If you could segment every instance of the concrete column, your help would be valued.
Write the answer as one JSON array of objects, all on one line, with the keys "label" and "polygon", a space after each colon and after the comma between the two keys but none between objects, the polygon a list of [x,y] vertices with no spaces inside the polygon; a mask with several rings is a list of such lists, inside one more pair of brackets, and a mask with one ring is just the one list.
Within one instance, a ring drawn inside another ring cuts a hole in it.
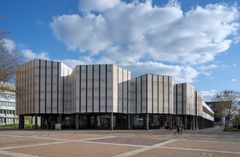
[{"label": "concrete column", "polygon": [[145,124],[146,130],[149,130],[149,114],[147,112],[145,120]]},{"label": "concrete column", "polygon": [[35,117],[35,124],[34,122],[35,126],[34,124],[35,129],[37,129],[38,121],[37,123],[38,118],[36,114]]},{"label": "concrete column", "polygon": [[184,115],[184,129],[188,129],[187,126],[188,126],[187,123],[188,122],[187,119],[187,115]]},{"label": "concrete column", "polygon": [[19,115],[19,129],[24,129],[24,116],[23,115]]},{"label": "concrete column", "polygon": [[169,129],[172,130],[173,128],[173,119],[171,114],[170,117],[170,121],[169,126],[170,124]]},{"label": "concrete column", "polygon": [[198,124],[198,117],[195,117],[195,127],[197,131],[199,129]]},{"label": "concrete column", "polygon": [[110,116],[110,130],[113,130],[113,111]]},{"label": "concrete column", "polygon": [[79,115],[80,114],[76,113],[76,115],[75,119],[76,117],[75,122],[75,129],[79,129]]},{"label": "concrete column", "polygon": [[132,126],[131,121],[131,114],[128,114],[128,128],[129,130],[132,129],[131,124]]},{"label": "concrete column", "polygon": [[196,130],[195,123],[195,117],[193,115],[192,119],[193,127],[192,125],[193,130]]}]

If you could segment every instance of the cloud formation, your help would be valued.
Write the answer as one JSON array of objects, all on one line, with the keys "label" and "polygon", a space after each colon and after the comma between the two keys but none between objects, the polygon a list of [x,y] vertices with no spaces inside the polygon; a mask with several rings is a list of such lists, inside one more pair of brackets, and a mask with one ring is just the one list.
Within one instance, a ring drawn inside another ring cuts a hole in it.
[{"label": "cloud formation", "polygon": [[239,28],[239,13],[237,8],[233,6],[228,6],[220,4],[210,4],[204,7],[198,6],[186,12],[183,11],[178,3],[170,3],[164,6],[153,6],[150,0],[143,2],[135,1],[128,3],[118,0],[103,0],[93,4],[93,0],[81,0],[79,4],[80,14],[64,15],[54,17],[50,25],[54,35],[59,41],[64,43],[70,49],[75,50],[80,52],[82,56],[91,57],[95,61],[106,61],[130,67],[137,66],[133,69],[140,69],[145,72],[152,71],[162,75],[166,68],[170,71],[169,74],[175,76],[177,80],[185,80],[191,82],[196,78],[199,73],[195,67],[199,65],[204,65],[215,59],[215,57],[228,49],[233,41],[232,36],[236,36]]},{"label": "cloud formation", "polygon": [[3,39],[3,41],[4,45],[9,52],[12,52],[16,50],[16,44],[13,40],[7,38]]},{"label": "cloud formation", "polygon": [[36,53],[29,49],[24,49],[23,48],[22,53],[25,58],[25,59],[29,60],[36,59],[47,59],[45,60],[49,59],[48,54],[45,52]]}]

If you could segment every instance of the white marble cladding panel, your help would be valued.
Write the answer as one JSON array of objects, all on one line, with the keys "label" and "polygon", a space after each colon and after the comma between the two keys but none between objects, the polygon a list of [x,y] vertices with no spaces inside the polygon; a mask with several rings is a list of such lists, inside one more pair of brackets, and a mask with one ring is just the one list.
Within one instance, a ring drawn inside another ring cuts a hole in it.
[{"label": "white marble cladding panel", "polygon": [[168,114],[169,112],[169,94],[168,96],[169,92],[168,80],[168,76],[164,76],[164,112],[162,113]]},{"label": "white marble cladding panel", "polygon": [[93,107],[92,109],[93,103],[92,104],[93,100],[92,102],[93,96],[93,78],[92,80],[93,76],[93,66],[91,65],[87,65],[87,80],[86,78],[87,82],[87,104],[86,102],[87,108],[87,112],[91,113],[92,111],[93,113]]},{"label": "white marble cladding panel", "polygon": [[146,113],[152,113],[152,75],[146,75],[147,79],[146,84],[147,82],[147,86],[145,87],[147,87],[146,92],[147,90],[147,109]]},{"label": "white marble cladding panel", "polygon": [[40,82],[39,78],[40,74],[39,76],[39,62],[41,61],[37,60],[32,61],[34,62],[34,69],[33,67],[34,71],[34,112],[32,113],[39,113],[39,98],[40,100],[39,95],[39,80]]},{"label": "white marble cladding panel", "polygon": [[81,107],[81,112],[84,112],[82,113],[86,112],[86,101],[87,103],[86,98],[86,94],[87,96],[86,91],[86,86],[87,88],[86,83],[87,83],[86,78],[87,80],[86,74],[87,70],[86,69],[87,66],[86,65],[82,65],[81,68],[81,72],[80,70],[81,76],[81,81],[80,79],[81,85],[81,95],[80,93],[81,99],[81,105],[80,103]]},{"label": "white marble cladding panel", "polygon": [[94,94],[93,98],[94,104],[93,102],[94,112],[99,112],[100,108],[99,107],[100,102],[99,101],[100,88],[99,83],[100,79],[99,74],[100,70],[99,72],[100,68],[99,70],[99,65],[94,65],[94,78],[93,76],[94,80],[93,80],[94,82],[93,83],[94,87],[93,96]]},{"label": "white marble cladding panel", "polygon": [[159,99],[158,102],[159,100],[158,107],[159,105],[158,109],[158,113],[163,113],[163,76],[158,76],[158,89],[159,91],[158,98]]},{"label": "white marble cladding panel", "polygon": [[113,112],[113,65],[107,65],[107,82],[106,80],[107,84],[107,104],[106,109],[107,107],[107,112]]},{"label": "white marble cladding panel", "polygon": [[[142,93],[141,92],[142,90],[141,77],[137,77],[136,83],[137,87],[137,92],[136,90],[137,94],[136,92],[137,102],[137,113],[142,113],[142,94],[141,96]],[[143,112],[145,111],[146,113],[146,105]]]},{"label": "white marble cladding panel", "polygon": [[122,68],[118,67],[118,113],[122,113],[123,107],[122,109],[123,105],[123,99],[122,101],[123,95],[123,72]]},{"label": "white marble cladding panel", "polygon": [[127,113],[128,101],[128,89],[127,91],[128,85],[128,71],[127,70],[123,70],[123,113]]},{"label": "white marble cladding panel", "polygon": [[[57,108],[59,108],[58,103],[57,97],[62,97],[59,91],[59,96],[57,90],[62,91],[57,83],[60,73],[57,69],[58,62],[49,61],[43,60],[33,60],[31,61],[19,66],[17,69],[16,83],[18,96],[17,97],[18,101],[17,106],[17,114],[36,114],[43,113],[41,114],[50,113],[58,113]],[[71,75],[71,69],[63,64],[63,68],[59,67],[64,76]]]},{"label": "white marble cladding panel", "polygon": [[118,69],[118,68],[120,68],[115,65],[113,65],[113,112],[116,113],[118,112]]},{"label": "white marble cladding panel", "polygon": [[136,88],[138,88],[140,92],[138,96],[137,94],[138,99],[140,99],[139,104],[137,104],[139,109],[138,113],[147,113],[148,106],[147,91],[147,75],[144,75],[139,77],[140,83],[140,85]]},{"label": "white marble cladding panel", "polygon": [[[135,79],[132,79],[131,88],[131,104],[137,104],[133,106],[135,107],[136,106],[134,113],[136,112],[139,113],[163,113],[163,109],[167,113],[173,113],[173,100],[172,102],[173,96],[173,86],[172,77],[170,77],[166,76],[165,80],[163,83],[164,76],[154,75],[148,75],[150,74],[146,75],[140,76]],[[163,103],[165,104],[163,107]],[[135,95],[135,97],[132,96]],[[162,101],[165,100],[164,102]]]},{"label": "white marble cladding panel", "polygon": [[52,82],[53,80],[52,85],[53,87],[52,88],[53,90],[52,95],[53,93],[52,98],[52,111],[53,113],[57,113],[57,109],[58,103],[57,105],[58,101],[57,99],[58,97],[58,85],[59,87],[57,79],[58,80],[59,78],[58,73],[57,69],[58,71],[58,64],[57,62],[53,62],[53,77]]},{"label": "white marble cladding panel", "polygon": [[46,89],[45,80],[45,68],[46,70],[45,60],[41,60],[40,63],[41,63],[40,70],[41,71],[40,74],[40,86],[41,84],[40,93],[40,113],[45,113],[45,99],[46,101],[45,92],[45,87]]},{"label": "white marble cladding panel", "polygon": [[127,113],[132,113],[133,111],[131,107],[131,72],[127,71],[128,76],[127,77],[127,105],[128,103],[127,108]]},{"label": "white marble cladding panel", "polygon": [[152,104],[153,107],[152,108],[152,113],[158,113],[158,103],[159,105],[158,98],[158,93],[159,95],[158,88],[158,84],[159,86],[158,81],[158,76],[156,75],[152,75],[152,99],[153,97],[152,101],[153,99]]},{"label": "white marble cladding panel", "polygon": [[[80,83],[81,87],[80,93],[82,93],[86,92],[86,87],[87,89],[87,95],[88,99],[84,98],[84,96],[80,96],[81,100],[86,99],[87,101],[88,111],[86,112],[110,112],[127,113],[128,111],[128,107],[127,109],[128,103],[127,99],[128,97],[128,90],[127,90],[129,82],[128,81],[130,77],[127,70],[124,70],[114,65],[86,65],[88,70],[87,71],[87,77],[84,76],[86,72],[85,70],[83,73],[84,65],[81,66],[81,75],[80,73],[81,79]],[[118,98],[120,93],[122,97]],[[80,108],[82,108],[83,103],[82,102]],[[78,76],[78,74],[75,75]],[[118,89],[121,88],[120,90]],[[91,105],[90,107],[88,106]],[[85,111],[80,111],[83,112]]]},{"label": "white marble cladding panel", "polygon": [[100,65],[100,71],[101,69],[100,76],[100,112],[106,112],[106,107],[105,109],[106,103],[106,93],[107,95],[106,90],[106,65]]},{"label": "white marble cladding panel", "polygon": [[203,108],[202,104],[203,98],[201,93],[197,92],[197,116],[202,116],[202,112]]},{"label": "white marble cladding panel", "polygon": [[45,88],[46,92],[46,113],[51,113],[51,100],[52,96],[51,93],[52,95],[51,91],[52,85],[51,87],[52,82],[50,81],[52,81],[51,76],[51,71],[52,73],[51,68],[51,61],[47,61],[46,64],[47,64],[46,71],[46,90]]},{"label": "white marble cladding panel", "polygon": [[137,103],[136,99],[137,100],[136,96],[137,94],[136,90],[137,86],[136,87],[137,79],[138,78],[135,78],[131,80],[130,83],[131,83],[130,86],[131,87],[130,90],[130,100],[129,98],[130,102],[129,104],[130,109],[130,113],[137,113]]},{"label": "white marble cladding panel", "polygon": [[169,77],[169,114],[173,114],[173,90],[174,82],[172,77]]}]

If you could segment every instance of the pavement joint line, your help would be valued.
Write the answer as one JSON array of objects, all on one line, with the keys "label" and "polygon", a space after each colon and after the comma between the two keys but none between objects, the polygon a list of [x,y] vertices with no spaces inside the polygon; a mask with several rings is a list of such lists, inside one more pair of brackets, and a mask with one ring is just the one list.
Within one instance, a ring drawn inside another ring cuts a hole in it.
[{"label": "pavement joint line", "polygon": [[86,140],[98,139],[102,139],[116,137],[114,136],[107,136],[107,137],[91,138],[87,139],[73,140],[64,140],[56,142],[43,143],[37,144],[26,145],[18,146],[6,147],[0,148],[0,150],[16,149],[23,148],[35,147],[40,146],[45,146],[49,145],[62,144],[70,143],[79,142],[89,142]]},{"label": "pavement joint line", "polygon": [[71,143],[68,141],[60,141],[62,142],[58,141],[60,142],[56,142],[44,143],[36,144],[26,145],[18,146],[6,147],[0,148],[0,150],[7,150],[12,149],[27,148],[31,147],[44,146],[58,144]]},{"label": "pavement joint line", "polygon": [[103,136],[101,137],[97,137],[85,139],[82,140],[86,141],[95,140],[102,139],[113,138],[117,136]]},{"label": "pavement joint line", "polygon": [[26,137],[40,139],[53,140],[61,141],[65,139],[54,138],[42,137],[40,137],[35,135],[27,136],[13,135],[4,134],[0,134],[0,136],[16,137],[25,138],[26,138]]},{"label": "pavement joint line", "polygon": [[203,140],[199,139],[201,140],[195,139],[180,139],[179,140],[189,141],[193,141],[197,142],[195,141],[202,142],[206,142],[219,143],[219,142],[229,144],[240,144],[239,142],[232,142],[224,141],[210,140]]},{"label": "pavement joint line", "polygon": [[155,144],[151,146],[141,148],[133,150],[133,151],[126,152],[118,155],[112,156],[115,157],[127,157],[141,153],[147,151],[157,148],[161,148],[161,146],[177,141],[177,139],[170,139],[170,140],[156,144]]},{"label": "pavement joint line", "polygon": [[108,142],[110,143],[104,142],[98,142],[92,141],[88,141],[82,140],[84,141],[80,141],[86,143],[99,144],[110,145],[123,146],[138,147],[150,147],[146,145],[137,145],[131,144],[117,143],[112,143]]},{"label": "pavement joint line", "polygon": [[240,154],[240,152],[229,151],[219,150],[213,150],[201,149],[189,148],[175,147],[159,147],[162,149],[167,149],[180,150],[195,151],[201,151],[205,152],[218,153],[233,154]]},{"label": "pavement joint line", "polygon": [[17,153],[3,150],[0,150],[0,154],[5,155],[16,157],[40,157],[36,155],[32,155],[23,153]]}]

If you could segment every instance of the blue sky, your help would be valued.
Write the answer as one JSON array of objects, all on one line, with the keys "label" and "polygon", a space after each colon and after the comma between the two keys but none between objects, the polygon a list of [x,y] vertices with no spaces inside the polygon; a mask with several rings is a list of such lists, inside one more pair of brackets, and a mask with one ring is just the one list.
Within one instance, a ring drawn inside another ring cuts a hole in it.
[{"label": "blue sky", "polygon": [[185,0],[177,1],[159,0],[134,2],[130,1],[110,0],[95,1],[93,0],[53,0],[49,1],[45,0],[38,1],[26,0],[22,1],[12,0],[0,0],[0,16],[4,17],[0,22],[0,29],[10,32],[8,39],[8,47],[17,47],[25,60],[36,58],[59,60],[71,66],[78,64],[99,63],[116,63],[132,71],[133,75],[139,75],[147,72],[170,75],[174,76],[176,82],[182,82],[186,81],[194,85],[197,90],[204,91],[206,95],[211,95],[217,91],[228,89],[240,91],[240,65],[239,61],[240,57],[239,28],[239,2],[226,0],[206,0],[196,1]]}]

